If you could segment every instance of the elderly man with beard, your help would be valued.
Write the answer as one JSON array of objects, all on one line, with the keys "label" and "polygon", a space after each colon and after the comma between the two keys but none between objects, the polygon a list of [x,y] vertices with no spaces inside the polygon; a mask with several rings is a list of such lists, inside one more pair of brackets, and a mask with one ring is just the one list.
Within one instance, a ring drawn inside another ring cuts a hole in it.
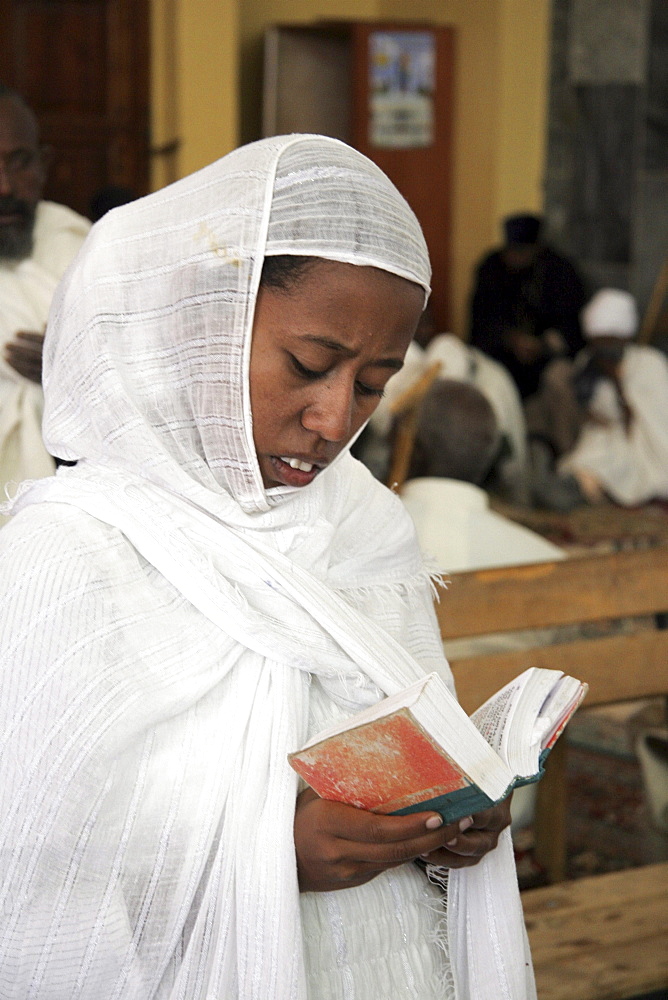
[{"label": "elderly man with beard", "polygon": [[40,145],[37,119],[19,94],[0,84],[0,502],[21,480],[49,475],[55,464],[44,448],[41,435],[42,400],[41,367],[43,336],[52,296],[56,286],[87,234],[91,223],[66,207],[41,200],[48,162],[48,151]]}]

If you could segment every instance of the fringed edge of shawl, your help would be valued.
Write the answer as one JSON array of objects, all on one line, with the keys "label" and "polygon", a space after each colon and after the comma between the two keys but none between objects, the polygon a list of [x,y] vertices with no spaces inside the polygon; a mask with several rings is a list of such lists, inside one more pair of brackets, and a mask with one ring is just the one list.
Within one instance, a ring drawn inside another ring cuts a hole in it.
[{"label": "fringed edge of shawl", "polygon": [[444,956],[444,968],[447,970],[440,979],[439,984],[443,997],[458,999],[457,985],[453,971],[450,950],[448,912],[448,869],[433,865],[427,862],[424,867],[425,876],[431,884],[437,886],[441,893],[437,899],[431,898],[423,901],[422,905],[426,906],[436,917],[433,930],[429,937],[429,941],[440,949]]},{"label": "fringed edge of shawl", "polygon": [[410,597],[417,595],[426,588],[431,593],[434,600],[440,600],[440,594],[439,589],[447,589],[449,582],[434,565],[425,564],[419,571],[407,579],[392,581],[373,581],[363,584],[352,584],[348,586],[338,586],[333,589],[349,602],[358,598],[365,599],[377,594],[392,596],[406,604]]}]

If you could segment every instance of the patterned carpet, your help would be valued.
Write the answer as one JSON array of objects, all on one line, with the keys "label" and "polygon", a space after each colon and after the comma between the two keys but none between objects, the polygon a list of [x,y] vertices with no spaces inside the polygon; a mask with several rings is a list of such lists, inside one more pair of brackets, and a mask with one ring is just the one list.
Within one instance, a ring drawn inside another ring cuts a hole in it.
[{"label": "patterned carpet", "polygon": [[[662,723],[662,702],[658,700],[641,705],[619,706],[603,709],[581,710],[571,721],[566,736],[569,745],[568,766],[568,878],[574,878],[668,860],[668,835],[653,825],[646,799],[640,765],[634,749],[638,732]],[[544,883],[544,875],[533,860],[531,831],[523,831],[517,839],[517,861],[521,888],[526,888]]]}]

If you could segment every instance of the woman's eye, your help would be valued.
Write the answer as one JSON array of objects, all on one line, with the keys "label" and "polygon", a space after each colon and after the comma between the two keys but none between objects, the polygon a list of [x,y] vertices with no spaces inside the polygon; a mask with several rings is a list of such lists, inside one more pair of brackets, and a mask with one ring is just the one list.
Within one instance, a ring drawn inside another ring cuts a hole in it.
[{"label": "woman's eye", "polygon": [[356,382],[356,390],[360,395],[381,398],[384,396],[385,392],[384,388],[374,388],[365,384],[360,382]]},{"label": "woman's eye", "polygon": [[[322,378],[327,375],[329,368],[318,370],[311,369],[301,363],[295,356],[290,354],[289,356],[292,367],[299,377],[308,380],[314,381]],[[355,383],[355,391],[362,396],[381,398],[384,396],[384,388],[375,388],[357,380]]]},{"label": "woman's eye", "polygon": [[322,377],[326,374],[327,369],[321,371],[310,369],[305,366],[294,356],[290,355],[291,364],[298,375],[303,378],[315,380]]}]

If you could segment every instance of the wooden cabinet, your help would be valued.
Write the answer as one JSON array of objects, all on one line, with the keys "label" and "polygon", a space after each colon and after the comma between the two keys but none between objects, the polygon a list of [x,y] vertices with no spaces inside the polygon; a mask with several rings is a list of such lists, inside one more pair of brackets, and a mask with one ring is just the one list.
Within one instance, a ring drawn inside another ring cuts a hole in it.
[{"label": "wooden cabinet", "polygon": [[[433,270],[432,305],[438,330],[450,329],[450,283],[455,29],[430,25],[375,22],[325,22],[311,26],[280,25],[270,28],[266,35],[263,105],[263,135],[296,132],[317,132],[345,140],[371,158],[387,173],[412,206],[421,223],[429,247]],[[421,84],[411,80],[410,57],[414,51],[424,60],[432,59],[432,73]],[[387,64],[396,58],[396,78],[379,84],[377,70],[383,58]],[[385,113],[385,125],[378,117]]]},{"label": "wooden cabinet", "polygon": [[139,194],[147,193],[149,180],[149,138],[148,115],[149,77],[149,0],[0,0],[0,80],[22,93],[39,118],[43,142],[53,147],[54,157],[44,196],[88,215],[91,198],[101,188],[111,184],[129,187]]}]

